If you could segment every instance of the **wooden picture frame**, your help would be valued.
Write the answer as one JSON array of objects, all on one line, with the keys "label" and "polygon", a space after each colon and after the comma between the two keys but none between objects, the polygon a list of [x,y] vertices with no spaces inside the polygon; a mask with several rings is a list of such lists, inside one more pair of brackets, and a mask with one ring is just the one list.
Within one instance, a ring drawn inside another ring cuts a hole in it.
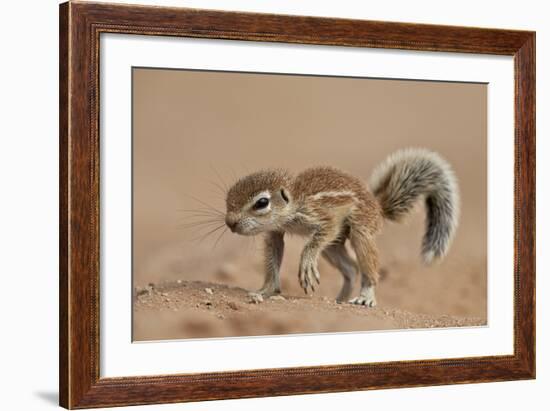
[{"label": "wooden picture frame", "polygon": [[[535,378],[535,32],[307,17],[227,12],[174,8],[70,2],[60,5],[60,349],[60,405],[67,408],[83,408],[330,392],[527,379]],[[261,41],[443,52],[476,53],[513,56],[515,76],[515,130],[514,349],[513,355],[327,366],[117,378],[100,378],[99,361],[100,344],[99,333],[99,229],[99,54],[101,33],[124,33],[128,34]]]}]

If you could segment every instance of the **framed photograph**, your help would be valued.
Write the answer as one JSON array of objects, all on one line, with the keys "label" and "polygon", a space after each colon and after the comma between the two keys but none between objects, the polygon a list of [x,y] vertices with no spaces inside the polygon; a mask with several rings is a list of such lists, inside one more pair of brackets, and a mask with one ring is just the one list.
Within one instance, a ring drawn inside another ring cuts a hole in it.
[{"label": "framed photograph", "polygon": [[69,409],[528,379],[535,378],[535,32],[201,10],[194,9],[70,2],[60,5],[60,405]]}]

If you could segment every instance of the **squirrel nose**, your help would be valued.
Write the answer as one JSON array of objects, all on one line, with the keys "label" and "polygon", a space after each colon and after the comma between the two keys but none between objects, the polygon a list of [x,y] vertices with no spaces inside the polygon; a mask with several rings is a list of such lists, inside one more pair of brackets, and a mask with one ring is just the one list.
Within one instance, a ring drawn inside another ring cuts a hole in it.
[{"label": "squirrel nose", "polygon": [[226,225],[229,227],[232,232],[236,232],[235,231],[238,221],[235,217],[228,215],[227,215],[225,219]]}]

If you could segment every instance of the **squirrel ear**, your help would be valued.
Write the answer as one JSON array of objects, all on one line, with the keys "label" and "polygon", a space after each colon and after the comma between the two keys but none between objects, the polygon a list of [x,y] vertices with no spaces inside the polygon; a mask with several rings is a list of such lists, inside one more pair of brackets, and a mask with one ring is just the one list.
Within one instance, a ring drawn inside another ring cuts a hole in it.
[{"label": "squirrel ear", "polygon": [[281,196],[286,203],[290,202],[289,201],[289,197],[288,194],[284,188],[281,188],[280,192]]}]

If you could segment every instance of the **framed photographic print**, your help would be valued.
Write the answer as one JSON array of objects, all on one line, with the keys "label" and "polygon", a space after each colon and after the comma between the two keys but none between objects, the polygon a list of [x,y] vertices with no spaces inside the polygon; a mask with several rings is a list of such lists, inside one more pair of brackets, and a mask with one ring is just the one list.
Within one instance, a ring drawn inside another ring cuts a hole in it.
[{"label": "framed photographic print", "polygon": [[140,6],[70,2],[60,5],[60,404],[67,409],[526,379],[535,378],[535,36],[534,32]]}]

